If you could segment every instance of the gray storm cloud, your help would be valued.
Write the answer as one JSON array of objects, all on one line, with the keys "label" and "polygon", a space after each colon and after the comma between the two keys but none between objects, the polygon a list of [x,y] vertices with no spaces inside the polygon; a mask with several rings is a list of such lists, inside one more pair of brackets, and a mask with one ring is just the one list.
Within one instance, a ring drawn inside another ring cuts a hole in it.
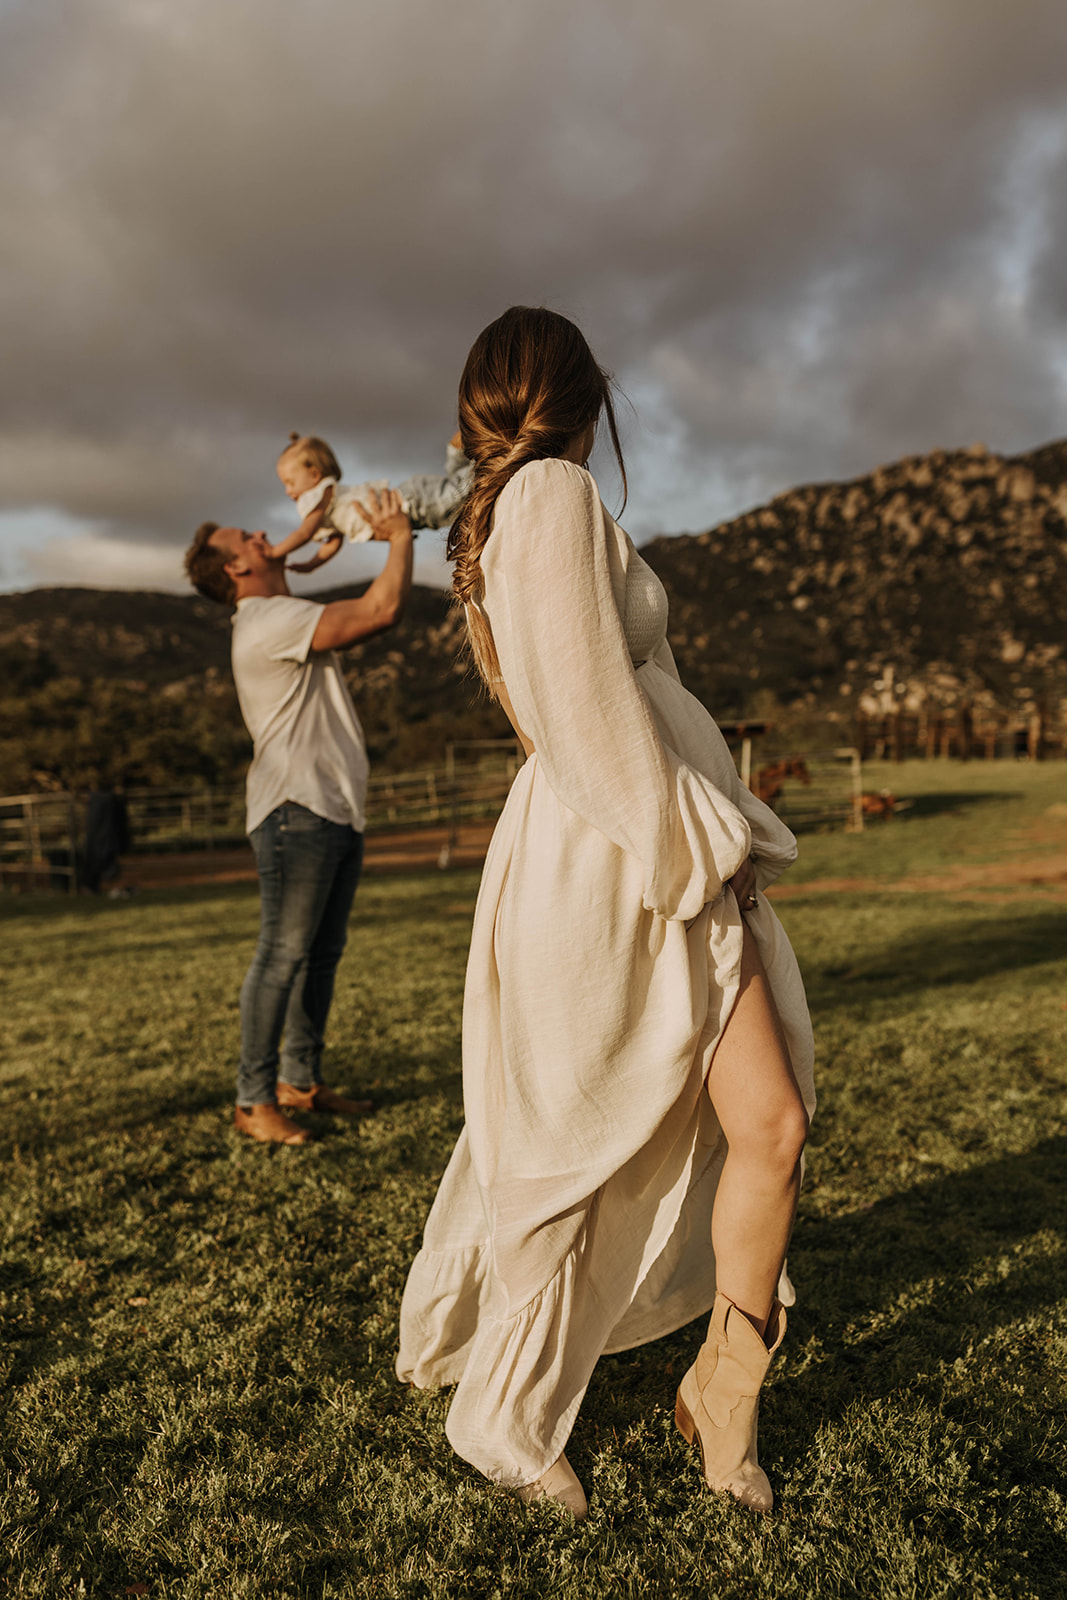
[{"label": "gray storm cloud", "polygon": [[994,448],[1022,448],[1066,429],[1062,187],[1067,156],[1067,14],[1059,0],[1019,0],[1010,7],[973,0],[732,0],[664,0],[655,8],[625,0],[456,0],[452,3],[244,0],[7,0],[0,13],[5,252],[0,277],[6,383],[0,396],[0,510],[46,509],[76,519],[90,537],[178,548],[201,517],[280,518],[272,461],[293,426],[335,439],[352,476],[431,469],[452,426],[457,375],[474,333],[509,302],[549,303],[578,318],[633,400],[631,526],[640,533],[704,525],[796,480],[858,471],[904,451],[985,438]]}]

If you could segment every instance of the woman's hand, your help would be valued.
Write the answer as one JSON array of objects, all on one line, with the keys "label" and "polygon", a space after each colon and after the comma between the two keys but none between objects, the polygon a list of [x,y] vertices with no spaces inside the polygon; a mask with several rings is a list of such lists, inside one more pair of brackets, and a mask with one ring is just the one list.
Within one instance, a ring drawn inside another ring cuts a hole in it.
[{"label": "woman's hand", "polygon": [[388,541],[411,534],[411,524],[408,515],[404,512],[400,495],[395,489],[387,488],[379,493],[373,490],[368,490],[368,497],[374,504],[366,505],[359,501],[355,502],[364,518],[372,530],[372,539],[382,541]]},{"label": "woman's hand", "polygon": [[727,882],[734,893],[740,910],[742,914],[753,911],[758,904],[755,865],[751,855],[742,864],[737,871]]}]

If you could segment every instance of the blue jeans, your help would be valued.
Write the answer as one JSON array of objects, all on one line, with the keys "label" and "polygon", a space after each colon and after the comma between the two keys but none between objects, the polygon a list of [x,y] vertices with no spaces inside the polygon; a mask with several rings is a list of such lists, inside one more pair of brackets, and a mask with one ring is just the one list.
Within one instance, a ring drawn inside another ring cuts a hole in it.
[{"label": "blue jeans", "polygon": [[243,1107],[275,1102],[278,1071],[285,1081],[304,1091],[322,1081],[320,1065],[336,969],[346,942],[347,924],[362,865],[363,836],[350,827],[333,823],[294,803],[288,801],[274,810],[250,835],[260,881],[261,919],[258,946],[241,990],[241,1057],[237,1083],[237,1104]]}]

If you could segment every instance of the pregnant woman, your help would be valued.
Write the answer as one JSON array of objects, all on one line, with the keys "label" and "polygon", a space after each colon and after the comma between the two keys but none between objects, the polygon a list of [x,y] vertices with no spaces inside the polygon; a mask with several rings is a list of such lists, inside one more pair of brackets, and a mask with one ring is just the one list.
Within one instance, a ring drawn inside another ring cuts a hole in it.
[{"label": "pregnant woman", "polygon": [[459,1455],[527,1500],[550,1496],[580,1518],[587,1499],[563,1452],[598,1356],[656,1340],[711,1308],[709,1332],[675,1396],[677,1425],[699,1448],[706,1483],[761,1511],[772,1507],[771,1488],[755,1457],[758,1394],[795,1296],[784,1269],[813,1097],[811,1029],[793,950],[761,891],[796,857],[794,837],[741,783],[713,718],[681,685],[666,638],[665,591],[602,504],[586,463],[602,415],[622,466],[609,381],[576,326],[550,310],[514,307],[484,331],[469,354],[460,387],[460,435],[475,468],[472,492],[450,536],[455,592],[466,608],[469,640],[480,673],[509,716],[528,755],[493,835],[475,913],[462,1019],[465,1127],[443,1178],[404,1295],[398,1374],[421,1387],[457,1383],[446,1432]]}]

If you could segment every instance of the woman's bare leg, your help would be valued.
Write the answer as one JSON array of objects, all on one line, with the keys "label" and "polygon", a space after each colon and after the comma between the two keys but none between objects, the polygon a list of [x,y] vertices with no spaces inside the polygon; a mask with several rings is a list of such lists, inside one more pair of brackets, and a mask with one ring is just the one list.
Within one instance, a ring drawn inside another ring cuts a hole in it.
[{"label": "woman's bare leg", "polygon": [[714,1055],[708,1079],[708,1091],[729,1147],[717,1190],[712,1223],[718,1289],[747,1316],[761,1334],[766,1328],[794,1220],[800,1181],[800,1158],[808,1129],[808,1120],[756,942],[745,927],[739,995]]}]

